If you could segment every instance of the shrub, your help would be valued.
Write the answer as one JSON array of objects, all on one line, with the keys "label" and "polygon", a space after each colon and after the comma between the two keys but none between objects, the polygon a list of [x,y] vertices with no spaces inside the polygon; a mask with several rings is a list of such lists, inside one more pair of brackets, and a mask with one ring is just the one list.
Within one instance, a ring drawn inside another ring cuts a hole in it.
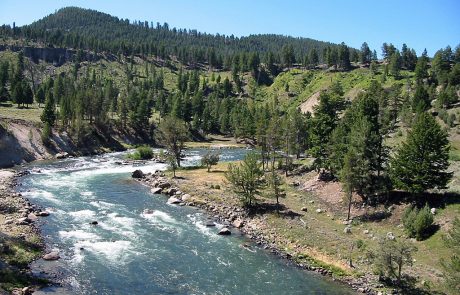
[{"label": "shrub", "polygon": [[404,213],[403,220],[403,224],[406,231],[409,237],[414,238],[418,240],[422,240],[428,237],[434,221],[428,205],[424,205],[426,206],[420,210],[415,207],[408,207]]},{"label": "shrub", "polygon": [[415,236],[417,240],[422,240],[426,238],[430,235],[430,229],[432,228],[433,222],[433,216],[430,211],[430,209],[427,204],[425,207],[419,211],[416,218],[414,228],[415,226]]},{"label": "shrub", "polygon": [[152,159],[153,157],[153,151],[151,147],[147,146],[140,146],[138,147],[137,147],[135,152],[131,154],[128,155],[128,158],[135,160],[145,160]]}]

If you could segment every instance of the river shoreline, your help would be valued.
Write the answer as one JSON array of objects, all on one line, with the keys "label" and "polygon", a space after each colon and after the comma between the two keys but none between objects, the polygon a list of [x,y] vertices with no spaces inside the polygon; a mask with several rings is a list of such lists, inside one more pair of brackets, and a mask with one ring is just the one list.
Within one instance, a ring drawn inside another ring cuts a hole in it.
[{"label": "river shoreline", "polygon": [[[46,246],[44,243],[39,226],[37,222],[39,218],[46,218],[39,215],[44,211],[17,192],[15,190],[19,178],[27,174],[25,171],[16,171],[8,169],[0,169],[0,206],[2,210],[0,212],[0,231],[2,235],[0,241],[2,270],[9,273],[14,277],[9,281],[4,282],[0,287],[1,292],[6,285],[12,294],[29,294],[35,290],[39,289],[46,284],[42,278],[35,277],[31,271],[30,265],[44,254]],[[17,286],[12,289],[11,286]],[[21,249],[21,251],[14,250]]]},{"label": "river shoreline", "polygon": [[332,270],[302,262],[296,261],[295,257],[277,246],[270,241],[272,237],[261,230],[261,220],[251,217],[246,210],[240,207],[217,202],[196,194],[192,196],[186,192],[186,188],[181,185],[177,178],[167,177],[161,170],[153,174],[149,173],[141,175],[142,177],[135,178],[138,182],[151,188],[152,193],[161,194],[171,198],[167,202],[181,206],[189,206],[198,208],[202,210],[208,215],[210,220],[218,221],[228,228],[235,228],[252,241],[259,247],[271,253],[276,256],[289,261],[297,267],[307,271],[312,271],[326,277],[343,284],[348,288],[350,288],[360,293],[376,295],[381,295],[382,293],[373,289],[372,286],[375,282],[371,276],[364,276],[359,278],[351,276],[335,276]]}]

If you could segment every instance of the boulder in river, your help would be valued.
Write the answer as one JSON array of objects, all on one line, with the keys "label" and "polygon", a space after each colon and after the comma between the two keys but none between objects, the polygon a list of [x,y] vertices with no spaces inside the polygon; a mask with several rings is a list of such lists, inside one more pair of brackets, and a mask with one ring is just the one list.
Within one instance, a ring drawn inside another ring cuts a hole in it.
[{"label": "boulder in river", "polygon": [[55,157],[57,158],[55,159],[63,159],[69,157],[69,154],[66,152],[59,152],[61,153],[57,153]]},{"label": "boulder in river", "polygon": [[216,225],[214,221],[210,220],[207,220],[205,224],[205,226],[210,227],[212,227]]},{"label": "boulder in river", "polygon": [[218,235],[231,235],[231,231],[226,227],[223,227],[218,233]]},{"label": "boulder in river", "polygon": [[151,191],[153,194],[160,194],[162,192],[162,188],[158,187],[156,188],[152,188]]},{"label": "boulder in river", "polygon": [[170,197],[167,202],[167,203],[172,204],[178,204],[182,202],[181,200],[175,197]]},{"label": "boulder in river", "polygon": [[43,256],[43,259],[49,261],[58,260],[60,257],[58,252],[57,251],[53,251],[48,253]]},{"label": "boulder in river", "polygon": [[98,225],[98,221],[91,221],[90,224],[93,225]]},{"label": "boulder in river", "polygon": [[132,178],[143,178],[145,177],[144,173],[141,170],[137,169],[139,170],[134,170],[136,171],[132,172]]},{"label": "boulder in river", "polygon": [[46,211],[41,211],[37,213],[38,216],[45,217],[50,215],[50,213]]}]

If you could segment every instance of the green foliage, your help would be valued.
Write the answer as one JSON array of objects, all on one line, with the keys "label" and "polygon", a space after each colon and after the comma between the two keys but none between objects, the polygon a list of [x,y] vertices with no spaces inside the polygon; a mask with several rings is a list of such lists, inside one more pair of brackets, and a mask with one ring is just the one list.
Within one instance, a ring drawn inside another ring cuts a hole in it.
[{"label": "green foliage", "polygon": [[441,260],[441,264],[444,270],[443,276],[446,280],[448,288],[454,292],[460,290],[460,220],[457,216],[452,223],[452,227],[447,233],[444,237],[444,244],[448,247],[451,254],[450,258],[447,260]]},{"label": "green foliage", "polygon": [[434,220],[428,205],[425,205],[425,207],[419,210],[415,207],[409,207],[405,210],[402,221],[405,229],[409,237],[414,238],[418,240],[422,240],[428,237],[429,233],[430,235]]},{"label": "green foliage", "polygon": [[446,171],[449,166],[448,160],[450,147],[446,132],[442,130],[440,126],[430,114],[425,113],[418,114],[413,128],[409,133],[407,139],[397,150],[390,163],[390,175],[395,187],[415,194],[420,193],[433,188],[444,188],[452,176],[452,173]]},{"label": "green foliage", "polygon": [[148,160],[153,158],[153,151],[151,147],[147,146],[139,146],[133,154],[128,155],[129,158],[135,160]]},{"label": "green foliage", "polygon": [[412,253],[416,251],[416,247],[412,245],[410,241],[402,239],[396,239],[384,238],[379,241],[379,245],[374,251],[370,253],[370,257],[373,262],[374,267],[379,276],[385,278],[396,279],[397,283],[401,283],[403,276],[403,268],[407,266],[412,266],[413,260]]},{"label": "green foliage", "polygon": [[41,138],[42,141],[45,146],[49,146],[51,142],[52,129],[49,123],[47,122],[45,122],[44,126],[42,131]]},{"label": "green foliage", "polygon": [[241,164],[235,164],[231,163],[228,165],[228,169],[225,175],[226,179],[233,185],[235,191],[240,197],[242,201],[245,206],[252,206],[255,202],[255,197],[259,192],[263,185],[262,179],[263,173],[261,166],[262,165],[259,161],[259,156],[253,152],[249,152],[245,157]]},{"label": "green foliage", "polygon": [[216,165],[218,165],[217,164],[219,160],[219,155],[218,153],[208,152],[201,158],[201,165],[207,167],[207,172],[211,172],[210,171],[211,166]]}]

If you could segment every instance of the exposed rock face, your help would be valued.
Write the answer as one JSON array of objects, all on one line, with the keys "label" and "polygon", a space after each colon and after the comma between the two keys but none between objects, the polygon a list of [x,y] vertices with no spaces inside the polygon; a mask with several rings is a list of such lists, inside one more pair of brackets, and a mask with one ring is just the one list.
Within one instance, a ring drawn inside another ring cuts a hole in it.
[{"label": "exposed rock face", "polygon": [[132,178],[143,178],[145,177],[144,173],[140,170],[134,170],[136,171],[132,172]]},{"label": "exposed rock face", "polygon": [[44,260],[51,261],[60,259],[59,253],[56,251],[52,251],[52,252],[45,254],[43,257]]}]

